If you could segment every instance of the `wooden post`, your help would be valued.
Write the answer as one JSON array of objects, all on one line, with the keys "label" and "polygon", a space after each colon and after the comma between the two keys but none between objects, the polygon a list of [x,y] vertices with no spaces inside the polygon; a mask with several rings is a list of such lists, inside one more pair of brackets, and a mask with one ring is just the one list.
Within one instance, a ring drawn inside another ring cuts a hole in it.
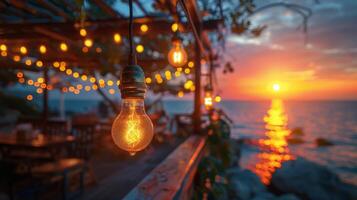
[{"label": "wooden post", "polygon": [[46,83],[46,88],[43,89],[43,130],[46,135],[47,132],[47,128],[48,112],[48,92],[47,88],[48,82],[48,67],[46,66],[44,66],[43,74],[44,80],[45,85]]},{"label": "wooden post", "polygon": [[[194,133],[196,134],[200,134],[201,130],[201,49],[199,43],[196,38],[195,47],[195,85],[194,104],[193,122],[194,128]],[[198,25],[197,30],[198,35],[201,35],[201,29]]]}]

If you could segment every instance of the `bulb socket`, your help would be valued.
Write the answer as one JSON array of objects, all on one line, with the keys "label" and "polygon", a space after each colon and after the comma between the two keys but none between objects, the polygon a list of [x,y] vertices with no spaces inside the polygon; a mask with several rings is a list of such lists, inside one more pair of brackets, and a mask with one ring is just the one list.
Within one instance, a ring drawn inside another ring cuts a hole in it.
[{"label": "bulb socket", "polygon": [[147,87],[145,83],[145,76],[144,72],[140,66],[138,65],[127,65],[123,70],[121,74],[121,83],[119,87],[121,94],[122,99],[131,98],[135,98],[144,99]]},{"label": "bulb socket", "polygon": [[176,34],[172,37],[171,42],[174,43],[182,43],[183,40],[182,37],[181,37],[177,34]]}]

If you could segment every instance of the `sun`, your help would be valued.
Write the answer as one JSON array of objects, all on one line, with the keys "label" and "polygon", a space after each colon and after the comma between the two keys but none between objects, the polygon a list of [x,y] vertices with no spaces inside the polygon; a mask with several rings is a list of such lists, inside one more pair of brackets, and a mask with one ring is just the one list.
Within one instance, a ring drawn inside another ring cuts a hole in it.
[{"label": "sun", "polygon": [[281,88],[280,85],[281,84],[275,83],[274,83],[272,87],[272,88],[275,92],[279,92]]}]

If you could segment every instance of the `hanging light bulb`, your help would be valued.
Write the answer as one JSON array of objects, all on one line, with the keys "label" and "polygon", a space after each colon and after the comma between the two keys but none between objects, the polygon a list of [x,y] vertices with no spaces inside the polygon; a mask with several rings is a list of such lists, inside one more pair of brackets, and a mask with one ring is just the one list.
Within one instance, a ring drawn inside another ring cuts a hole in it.
[{"label": "hanging light bulb", "polygon": [[169,64],[173,66],[174,67],[181,67],[186,64],[187,60],[187,54],[182,44],[182,40],[180,37],[174,36],[172,40],[172,47],[168,54],[168,58]]},{"label": "hanging light bulb", "polygon": [[144,108],[144,99],[146,91],[145,77],[142,68],[136,64],[135,52],[132,37],[132,0],[129,0],[130,20],[129,36],[130,48],[129,65],[124,68],[121,74],[121,82],[120,87],[122,102],[121,111],[114,121],[113,123],[111,132],[114,143],[120,148],[130,153],[130,155],[135,155],[135,153],[144,149],[149,145],[153,137],[153,125]]},{"label": "hanging light bulb", "polygon": [[211,86],[207,85],[205,88],[205,91],[204,104],[207,110],[210,110],[211,109],[213,105],[212,90]]}]

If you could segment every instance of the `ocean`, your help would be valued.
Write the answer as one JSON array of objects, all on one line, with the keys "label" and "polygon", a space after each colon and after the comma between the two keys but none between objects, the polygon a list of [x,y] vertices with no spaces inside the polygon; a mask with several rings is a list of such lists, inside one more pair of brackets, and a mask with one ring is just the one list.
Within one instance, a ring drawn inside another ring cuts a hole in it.
[{"label": "ocean", "polygon": [[[232,126],[232,137],[237,139],[240,138],[251,138],[269,142],[274,141],[278,148],[283,147],[288,154],[292,156],[300,156],[327,167],[339,175],[340,178],[347,182],[357,185],[357,101],[279,101],[277,107],[273,100],[271,101],[225,101],[218,104],[217,106],[223,109],[234,122]],[[182,101],[168,100],[164,102],[164,109],[172,115],[179,113],[187,113],[192,112],[193,106],[192,101]],[[241,166],[255,170],[261,160],[261,154],[257,151],[248,149],[243,151],[241,162]],[[94,109],[98,102],[92,101],[85,102],[81,101],[66,101],[66,108],[74,112],[82,112]],[[303,133],[299,136],[304,142],[300,144],[285,144],[285,133],[288,133],[297,128]],[[333,143],[333,146],[317,147],[314,141],[318,138],[323,138]],[[272,125],[279,128],[271,129]],[[52,106],[57,104],[52,102]],[[259,169],[254,171],[259,173]]]}]

